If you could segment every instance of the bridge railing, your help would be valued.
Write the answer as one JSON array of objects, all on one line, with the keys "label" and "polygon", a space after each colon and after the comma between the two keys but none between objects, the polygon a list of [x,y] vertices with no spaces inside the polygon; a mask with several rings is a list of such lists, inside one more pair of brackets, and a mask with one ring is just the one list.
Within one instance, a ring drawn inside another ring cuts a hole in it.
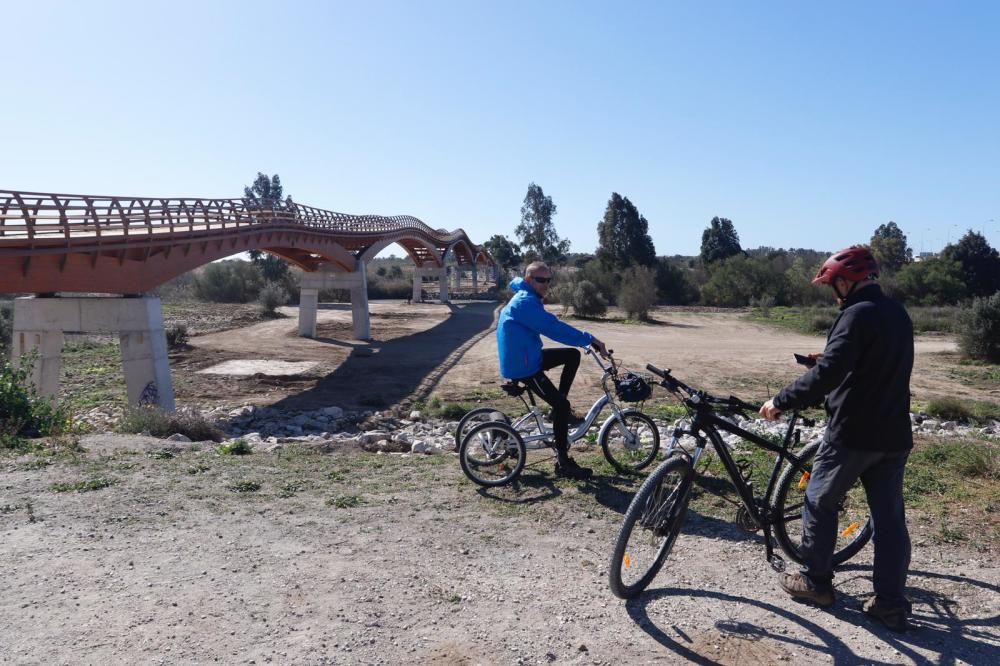
[{"label": "bridge railing", "polygon": [[161,198],[73,195],[0,190],[0,240],[29,241],[113,236],[117,238],[206,231],[214,231],[266,226],[288,226],[353,235],[383,234],[407,230],[417,231],[440,243],[449,244],[468,236],[460,229],[453,232],[431,228],[416,217],[408,216],[353,215],[326,210],[287,201],[245,198],[239,199]]}]

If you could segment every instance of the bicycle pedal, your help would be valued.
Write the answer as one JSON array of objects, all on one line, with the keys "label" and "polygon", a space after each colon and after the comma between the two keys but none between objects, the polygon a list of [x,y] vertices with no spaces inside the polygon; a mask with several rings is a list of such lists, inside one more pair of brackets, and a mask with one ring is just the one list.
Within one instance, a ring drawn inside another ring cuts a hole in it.
[{"label": "bicycle pedal", "polygon": [[776,554],[773,554],[770,559],[770,565],[776,572],[781,573],[785,572],[786,568],[786,563],[784,559],[780,556]]}]

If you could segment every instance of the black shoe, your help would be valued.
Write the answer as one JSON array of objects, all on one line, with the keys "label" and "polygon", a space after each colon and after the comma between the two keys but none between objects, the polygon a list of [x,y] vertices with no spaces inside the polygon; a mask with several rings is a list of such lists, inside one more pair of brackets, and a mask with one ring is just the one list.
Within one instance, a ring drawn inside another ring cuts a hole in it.
[{"label": "black shoe", "polygon": [[556,475],[560,477],[578,480],[585,480],[590,478],[593,474],[593,470],[589,468],[579,466],[573,459],[569,458],[564,462],[557,462],[555,467]]},{"label": "black shoe", "polygon": [[893,605],[881,600],[878,596],[873,596],[863,604],[863,612],[870,617],[880,620],[886,626],[891,630],[899,632],[906,631],[910,626],[907,620],[907,616],[911,611],[911,607],[908,601],[901,605]]},{"label": "black shoe", "polygon": [[573,412],[571,412],[568,417],[568,421],[567,421],[569,428],[574,429],[581,425],[585,422],[585,417],[580,416]]}]

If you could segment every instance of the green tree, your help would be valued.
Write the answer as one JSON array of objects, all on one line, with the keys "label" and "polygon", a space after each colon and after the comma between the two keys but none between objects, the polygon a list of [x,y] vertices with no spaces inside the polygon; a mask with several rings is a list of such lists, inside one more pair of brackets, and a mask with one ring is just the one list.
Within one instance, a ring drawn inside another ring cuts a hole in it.
[{"label": "green tree", "polygon": [[787,305],[789,288],[785,274],[774,269],[768,259],[763,257],[750,257],[744,254],[739,254],[711,265],[709,281],[702,288],[701,293],[702,299],[706,304],[724,306],[744,306],[768,296],[775,305]]},{"label": "green tree", "polygon": [[962,277],[962,268],[960,263],[943,257],[937,257],[907,264],[895,275],[895,284],[903,299],[908,303],[923,305],[955,305],[967,295],[967,289]]},{"label": "green tree", "polygon": [[634,265],[624,271],[621,289],[618,295],[618,304],[630,319],[647,320],[649,311],[656,304],[657,292],[654,270],[646,266]]},{"label": "green tree", "polygon": [[520,247],[504,236],[498,234],[493,236],[483,244],[483,245],[501,268],[506,270],[516,268],[521,262]]},{"label": "green tree", "polygon": [[280,206],[282,203],[283,189],[278,174],[268,177],[265,173],[258,172],[257,176],[252,185],[248,187],[244,187],[244,198],[248,201],[259,205],[265,202],[270,202],[275,205]]},{"label": "green tree", "polygon": [[685,269],[665,257],[661,257],[657,260],[655,279],[659,302],[670,305],[685,305],[696,302],[699,297],[698,291],[689,278]]},{"label": "green tree", "polygon": [[891,221],[886,224],[880,225],[873,234],[870,243],[871,250],[883,272],[895,273],[912,261],[912,250],[907,244],[907,238],[895,222]]},{"label": "green tree", "polygon": [[633,264],[644,266],[653,266],[656,262],[656,255],[653,242],[648,233],[648,223],[629,199],[614,192],[608,202],[603,218],[598,225],[598,242],[597,257],[607,266],[623,270]]},{"label": "green tree", "polygon": [[1000,290],[989,297],[974,298],[968,308],[963,308],[959,315],[959,348],[970,358],[1000,363]]},{"label": "green tree", "polygon": [[970,296],[990,296],[1000,288],[1000,258],[996,249],[991,247],[983,235],[970,230],[955,244],[948,244],[941,253],[943,257],[960,262]]},{"label": "green tree", "polygon": [[[250,208],[266,208],[271,207],[280,209],[284,206],[283,197],[283,190],[278,173],[270,177],[259,171],[252,185],[244,188],[244,199]],[[276,256],[255,249],[248,251],[252,262],[260,268],[265,279],[271,282],[284,282],[289,273],[289,266],[284,260]],[[289,195],[288,202],[292,201]]]},{"label": "green tree", "polygon": [[710,264],[738,254],[742,252],[739,237],[732,222],[726,218],[714,217],[703,233],[700,254],[702,261],[706,264]]},{"label": "green tree", "polygon": [[568,251],[570,244],[568,240],[558,238],[552,219],[557,209],[551,197],[545,195],[541,187],[532,182],[529,186],[521,208],[521,222],[514,230],[526,252],[547,262],[559,262]]}]

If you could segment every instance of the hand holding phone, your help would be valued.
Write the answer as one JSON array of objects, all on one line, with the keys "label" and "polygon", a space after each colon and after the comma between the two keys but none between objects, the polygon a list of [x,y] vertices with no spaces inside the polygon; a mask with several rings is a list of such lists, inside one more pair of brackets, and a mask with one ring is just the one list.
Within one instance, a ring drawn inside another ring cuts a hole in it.
[{"label": "hand holding phone", "polygon": [[817,362],[815,357],[808,356],[795,353],[793,355],[797,363],[805,366],[809,368],[814,367]]}]

